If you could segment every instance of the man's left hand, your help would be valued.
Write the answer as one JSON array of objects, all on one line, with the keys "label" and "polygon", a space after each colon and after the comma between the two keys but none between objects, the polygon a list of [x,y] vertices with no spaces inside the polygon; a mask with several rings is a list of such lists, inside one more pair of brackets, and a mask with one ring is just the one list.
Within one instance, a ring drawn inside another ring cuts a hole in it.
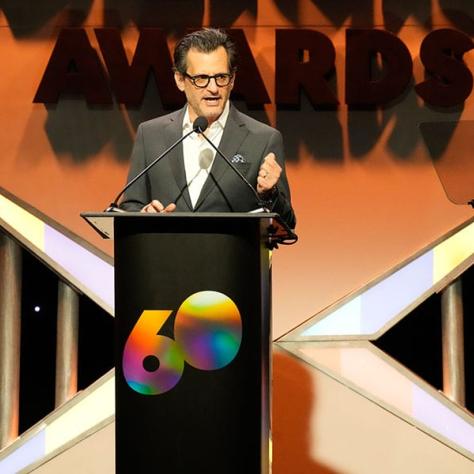
[{"label": "man's left hand", "polygon": [[275,153],[269,153],[264,159],[259,171],[257,179],[257,192],[260,194],[264,194],[270,192],[274,188],[278,181],[281,175],[282,169],[276,160]]}]

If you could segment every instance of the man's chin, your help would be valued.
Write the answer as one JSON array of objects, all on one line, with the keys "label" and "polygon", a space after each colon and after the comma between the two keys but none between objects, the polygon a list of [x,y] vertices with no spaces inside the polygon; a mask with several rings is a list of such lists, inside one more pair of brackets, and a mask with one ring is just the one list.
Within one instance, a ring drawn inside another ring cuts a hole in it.
[{"label": "man's chin", "polygon": [[223,111],[224,110],[219,108],[218,110],[207,110],[203,111],[202,115],[207,119],[209,123],[211,123],[215,121],[219,118]]}]

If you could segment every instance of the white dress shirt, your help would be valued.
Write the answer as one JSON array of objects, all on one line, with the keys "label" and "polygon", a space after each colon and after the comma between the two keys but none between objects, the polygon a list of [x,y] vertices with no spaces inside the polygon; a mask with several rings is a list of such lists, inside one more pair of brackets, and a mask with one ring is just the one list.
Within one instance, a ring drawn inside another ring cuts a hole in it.
[{"label": "white dress shirt", "polygon": [[[200,135],[193,133],[183,143],[184,164],[187,184],[192,206],[195,207],[202,189],[211,169],[215,156],[215,151]],[[228,116],[230,105],[228,100],[223,111],[219,118],[210,125],[205,133],[217,148],[220,143]],[[189,106],[186,110],[183,121],[183,135],[192,129],[192,123],[189,116]]]}]

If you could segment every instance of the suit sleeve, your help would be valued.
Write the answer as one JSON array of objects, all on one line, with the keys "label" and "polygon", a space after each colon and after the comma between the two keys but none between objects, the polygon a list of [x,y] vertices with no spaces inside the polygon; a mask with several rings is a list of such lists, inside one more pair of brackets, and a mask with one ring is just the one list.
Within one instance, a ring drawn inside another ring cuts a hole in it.
[{"label": "suit sleeve", "polygon": [[[150,202],[150,186],[148,173],[145,173],[145,175],[141,177],[125,192],[124,197],[120,205],[121,208],[128,211],[140,211],[144,206]],[[127,179],[127,184],[136,176],[147,166],[146,154],[145,152],[143,126],[141,124],[138,128],[136,137],[132,152],[130,167]]]},{"label": "suit sleeve", "polygon": [[276,187],[271,200],[271,211],[279,214],[292,230],[296,225],[296,219],[294,211],[291,204],[291,195],[285,167],[285,156],[282,136],[280,132],[275,129],[271,135],[264,153],[262,159],[270,152],[274,153],[278,162],[282,169],[282,173]]}]

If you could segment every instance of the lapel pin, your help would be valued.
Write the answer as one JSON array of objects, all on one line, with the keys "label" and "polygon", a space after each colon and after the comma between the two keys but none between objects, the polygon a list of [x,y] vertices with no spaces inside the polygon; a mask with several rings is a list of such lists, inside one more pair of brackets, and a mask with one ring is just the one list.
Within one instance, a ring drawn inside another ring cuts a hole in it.
[{"label": "lapel pin", "polygon": [[243,156],[239,154],[236,154],[231,158],[231,162],[234,163],[245,163],[245,160]]}]

